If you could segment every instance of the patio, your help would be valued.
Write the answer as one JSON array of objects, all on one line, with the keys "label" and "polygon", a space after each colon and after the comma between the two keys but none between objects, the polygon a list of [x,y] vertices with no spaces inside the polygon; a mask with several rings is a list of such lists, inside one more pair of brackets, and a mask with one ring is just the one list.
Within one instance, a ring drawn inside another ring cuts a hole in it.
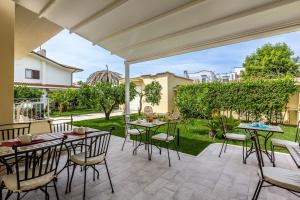
[{"label": "patio", "polygon": [[[171,157],[172,167],[168,168],[168,161],[165,149],[160,156],[154,149],[152,161],[149,162],[147,158],[147,152],[140,148],[136,157],[132,155],[132,146],[128,143],[123,151],[120,151],[123,139],[112,135],[108,156],[108,163],[114,185],[115,193],[112,195],[104,166],[98,167],[100,170],[100,179],[92,182],[92,172],[88,173],[87,199],[123,199],[121,200],[129,199],[133,200],[146,199],[178,199],[182,200],[203,199],[251,199],[258,180],[257,171],[258,171],[256,158],[252,155],[247,161],[246,165],[242,165],[241,154],[241,148],[234,146],[228,146],[227,152],[219,159],[218,155],[220,148],[220,144],[212,144],[205,149],[202,153],[197,156],[193,156],[181,153],[181,160],[179,161],[176,156],[176,152],[171,151]],[[77,169],[73,182],[71,193],[65,194],[66,171],[58,177],[58,187],[60,199],[82,199],[83,178],[83,174]],[[285,190],[275,187],[262,188],[260,199],[297,199],[297,197]],[[297,169],[290,156],[286,154],[276,154],[277,166],[289,169]],[[44,194],[39,191],[29,193],[25,199],[40,199],[44,198]],[[52,189],[49,189],[50,197],[54,196]],[[268,161],[266,165],[271,165]]]}]

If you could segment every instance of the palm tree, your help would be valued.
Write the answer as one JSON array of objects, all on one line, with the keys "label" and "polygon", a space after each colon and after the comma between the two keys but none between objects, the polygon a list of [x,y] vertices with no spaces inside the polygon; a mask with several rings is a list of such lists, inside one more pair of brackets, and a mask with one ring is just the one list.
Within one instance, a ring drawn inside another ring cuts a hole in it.
[{"label": "palm tree", "polygon": [[95,85],[99,82],[108,82],[114,84],[118,84],[121,77],[121,75],[119,73],[111,71],[108,70],[108,65],[106,65],[106,70],[97,71],[91,74],[88,78],[86,82],[90,85]]}]

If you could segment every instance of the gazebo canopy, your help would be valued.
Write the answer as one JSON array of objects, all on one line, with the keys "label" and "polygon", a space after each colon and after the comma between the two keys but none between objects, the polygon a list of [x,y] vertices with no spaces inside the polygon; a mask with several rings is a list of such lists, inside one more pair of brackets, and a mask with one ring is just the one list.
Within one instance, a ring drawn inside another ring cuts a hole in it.
[{"label": "gazebo canopy", "polygon": [[300,1],[296,0],[83,0],[15,0],[16,3],[35,13],[40,17],[80,35],[95,44],[100,46],[121,57],[130,63],[135,63],[159,58],[214,47],[296,30],[300,27]]}]

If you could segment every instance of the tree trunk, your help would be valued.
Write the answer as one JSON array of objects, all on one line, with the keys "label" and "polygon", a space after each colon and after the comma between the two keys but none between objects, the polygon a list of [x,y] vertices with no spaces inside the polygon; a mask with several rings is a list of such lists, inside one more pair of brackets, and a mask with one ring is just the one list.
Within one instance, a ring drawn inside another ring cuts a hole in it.
[{"label": "tree trunk", "polygon": [[105,112],[105,119],[108,120],[110,119],[110,113],[112,112]]},{"label": "tree trunk", "polygon": [[140,96],[139,103],[138,115],[141,115],[142,106],[142,102],[143,94],[141,93],[138,95]]}]

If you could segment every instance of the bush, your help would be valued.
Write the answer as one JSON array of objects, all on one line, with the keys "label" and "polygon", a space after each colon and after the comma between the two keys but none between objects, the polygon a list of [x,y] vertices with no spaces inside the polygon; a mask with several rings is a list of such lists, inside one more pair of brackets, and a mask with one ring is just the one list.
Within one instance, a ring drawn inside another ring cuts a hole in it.
[{"label": "bush", "polygon": [[198,117],[203,118],[211,118],[214,113],[229,112],[229,116],[234,112],[245,118],[245,120],[258,120],[264,117],[270,122],[277,121],[287,104],[290,96],[298,90],[292,78],[285,77],[287,78],[268,80],[249,80],[241,82],[222,83],[218,82],[214,83],[202,83],[189,85],[179,86],[177,90],[176,100],[176,104],[182,116],[186,118]]},{"label": "bush", "polygon": [[35,88],[24,86],[15,86],[14,89],[14,98],[40,98],[42,96],[42,92],[41,89]]}]

